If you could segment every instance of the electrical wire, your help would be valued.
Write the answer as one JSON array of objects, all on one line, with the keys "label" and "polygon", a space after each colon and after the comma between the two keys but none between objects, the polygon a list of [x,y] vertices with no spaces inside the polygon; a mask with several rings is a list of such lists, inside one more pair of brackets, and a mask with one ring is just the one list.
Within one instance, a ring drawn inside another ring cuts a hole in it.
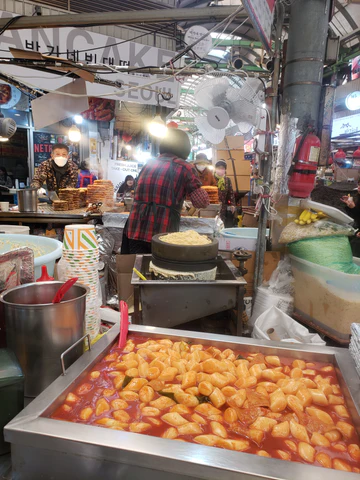
[{"label": "electrical wire", "polygon": [[[103,97],[107,97],[120,94],[122,95],[134,90],[143,89],[149,90],[158,93],[158,90],[148,89],[147,87],[175,78],[181,74],[185,70],[189,68],[193,65],[197,63],[197,59],[190,63],[191,64],[185,66],[173,75],[167,76],[161,79],[157,79],[144,85],[130,86],[130,84],[122,84],[130,87],[125,90],[118,90],[111,92],[102,94],[98,94],[98,96]],[[242,11],[242,7],[239,7],[235,13],[229,16],[217,25],[207,32],[206,36],[211,34],[220,24],[227,23],[222,32],[218,35],[217,39],[221,35],[239,12]],[[48,90],[49,93],[54,93],[59,95],[68,96],[76,98],[87,97],[87,94],[73,94],[66,92],[62,92],[58,90]],[[39,90],[38,87],[28,82],[21,82],[25,85],[35,89],[35,90]],[[247,21],[247,18],[242,23],[235,28],[230,34],[231,35]],[[213,45],[215,47],[221,44],[224,39],[221,40]],[[16,79],[17,75],[13,75],[12,78]],[[195,44],[201,40],[199,39]]]},{"label": "electrical wire", "polygon": [[0,33],[0,37],[8,28],[8,27],[17,21],[24,16],[22,15],[19,16],[11,17],[9,21],[1,28]]},{"label": "electrical wire", "polygon": [[228,25],[224,28],[223,33],[227,27],[236,16],[242,11],[243,11],[243,5],[239,6],[235,12],[227,17],[218,24],[216,25],[194,42],[186,47],[182,52],[180,52],[174,57],[169,61],[164,64],[163,67],[169,66],[169,65],[173,64],[180,59],[187,53],[197,44],[225,23]]}]

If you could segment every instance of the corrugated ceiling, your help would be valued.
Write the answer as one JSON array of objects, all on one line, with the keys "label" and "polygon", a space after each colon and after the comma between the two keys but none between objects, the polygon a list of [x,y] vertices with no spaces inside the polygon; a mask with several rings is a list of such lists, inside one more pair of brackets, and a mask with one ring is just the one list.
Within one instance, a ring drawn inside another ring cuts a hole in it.
[{"label": "corrugated ceiling", "polygon": [[[35,0],[34,3],[45,5],[77,13],[107,12],[116,11],[130,11],[145,10],[166,9],[171,7],[162,3],[146,0],[45,0],[37,1]],[[173,37],[175,34],[175,28],[174,24],[168,25],[155,23],[151,25],[142,25],[137,28],[146,31],[153,32],[161,28],[161,35]]]}]

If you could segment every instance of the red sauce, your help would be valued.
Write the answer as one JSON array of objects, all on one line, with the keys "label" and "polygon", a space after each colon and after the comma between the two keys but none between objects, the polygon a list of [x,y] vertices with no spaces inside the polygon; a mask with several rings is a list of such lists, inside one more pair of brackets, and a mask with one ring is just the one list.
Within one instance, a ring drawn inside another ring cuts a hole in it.
[{"label": "red sauce", "polygon": [[[66,401],[51,414],[51,418],[66,421],[101,426],[96,423],[103,418],[113,419],[112,415],[115,409],[110,406],[110,410],[97,417],[95,413],[96,403],[99,399],[104,398],[104,389],[115,390],[112,395],[106,397],[107,403],[119,398],[119,393],[123,389],[116,390],[114,386],[114,377],[108,374],[116,371],[114,363],[122,361],[122,357],[130,352],[123,352],[114,346],[109,353],[78,383],[74,387],[72,392],[80,398],[76,403]],[[290,435],[286,438],[275,438],[268,432],[261,444],[257,444],[248,438],[229,429],[229,425],[224,420],[222,424],[227,431],[229,439],[239,440],[247,438],[251,443],[246,453],[256,454],[260,451],[265,451],[273,458],[282,459],[278,451],[287,452],[290,456],[289,460],[303,463],[307,463],[287,445],[286,440],[292,440],[298,447],[299,441]],[[335,468],[334,459],[341,459],[354,472],[360,473],[360,457],[354,459],[349,453],[348,448],[350,444],[360,445],[358,436],[354,427],[353,435],[346,439],[342,434],[340,440],[333,442],[327,447],[311,445],[315,448],[316,455],[321,452],[326,453],[333,462],[332,467]],[[316,371],[316,375],[329,379],[329,385],[339,385],[335,370],[325,371],[320,369],[331,365],[315,362],[305,367]],[[140,400],[128,401],[129,406],[124,410],[130,415],[130,421],[150,423],[148,418],[143,416],[140,407]],[[328,413],[334,422],[334,431],[337,422],[342,421],[353,425],[352,419],[340,417],[334,409],[334,405],[322,406],[312,404],[311,406]],[[143,434],[160,437],[171,425],[161,421],[161,425],[153,425]],[[135,343],[134,354],[137,350],[137,345],[153,339],[137,335],[130,335],[128,339]],[[282,369],[288,367],[292,368],[293,359],[279,356]],[[83,420],[79,417],[82,410],[89,407],[94,411],[88,420]],[[193,444],[195,435],[179,435],[180,439]],[[209,420],[207,425],[201,425],[203,435],[212,433]],[[238,350],[232,350],[236,357],[241,356],[249,359],[249,353]],[[280,413],[285,418],[287,414],[294,415],[293,411],[288,407]],[[162,416],[170,411],[172,407],[162,410],[160,416],[154,418],[161,420]],[[112,362],[106,360],[109,354],[116,354],[117,359]],[[190,408],[191,414],[180,414],[192,423],[191,415],[194,409]],[[95,379],[91,377],[91,372],[100,372],[100,376]],[[304,374],[303,378],[314,380],[315,376]],[[167,385],[182,383],[175,378],[173,382],[166,382]],[[225,404],[220,410],[224,412],[229,405]],[[270,413],[269,409],[265,408],[262,415],[266,416],[266,412]],[[318,466],[322,466],[316,459],[313,464]],[[154,400],[161,397],[156,391]],[[246,426],[238,421],[238,426],[246,428]],[[267,364],[267,368],[276,368],[272,365]],[[343,398],[341,393],[337,393],[338,398]],[[210,347],[204,345],[204,352]],[[265,381],[261,378],[257,383]],[[256,385],[250,389],[255,391]],[[312,434],[308,432],[310,440]],[[153,360],[147,360],[150,364]],[[345,451],[341,451],[343,445]],[[286,420],[282,418],[279,422]]]}]

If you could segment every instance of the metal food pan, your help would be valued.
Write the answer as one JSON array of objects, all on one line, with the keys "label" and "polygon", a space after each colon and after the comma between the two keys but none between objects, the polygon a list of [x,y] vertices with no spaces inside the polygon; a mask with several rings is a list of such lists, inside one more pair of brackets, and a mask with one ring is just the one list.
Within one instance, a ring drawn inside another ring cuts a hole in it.
[{"label": "metal food pan", "polygon": [[[12,421],[5,429],[5,439],[12,444],[12,457],[15,480],[37,480],[41,479],[64,480],[93,480],[113,478],[125,480],[169,480],[171,474],[171,480],[201,479],[218,480],[259,480],[265,478],[287,480],[359,480],[358,474],[342,472],[304,464],[273,459],[210,447],[92,426],[50,419],[45,417],[64,401],[66,395],[83,376],[109,351],[118,335],[120,325],[115,325],[95,346],[91,351],[87,352],[70,368],[65,376],[60,377]],[[169,338],[173,340],[192,340],[203,344],[252,352],[260,351],[268,355],[278,354],[296,359],[331,363],[335,366],[339,381],[358,434],[360,430],[360,382],[348,350],[329,347],[302,346],[271,342],[265,344],[260,341],[246,338],[170,330],[155,327],[131,326],[130,331],[154,338]]]}]

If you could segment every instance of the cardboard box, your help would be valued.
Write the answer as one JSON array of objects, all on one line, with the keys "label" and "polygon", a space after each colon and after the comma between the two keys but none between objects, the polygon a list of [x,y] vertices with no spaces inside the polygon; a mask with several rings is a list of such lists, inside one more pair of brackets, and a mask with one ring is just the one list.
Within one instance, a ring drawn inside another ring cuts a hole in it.
[{"label": "cardboard box", "polygon": [[[276,269],[281,257],[281,252],[265,252],[264,265],[264,281],[268,282],[274,270]],[[254,283],[255,261],[255,251],[251,251],[252,257],[245,264],[245,268],[249,271],[244,277],[247,283],[246,288],[246,297],[253,297],[254,289]],[[234,259],[233,264],[238,267],[238,262]]]},{"label": "cardboard box", "polygon": [[[250,174],[248,175],[238,175],[236,176],[239,190],[249,192],[250,190]],[[232,174],[227,176],[231,179],[232,185],[234,190],[236,190],[236,185],[235,178]]]},{"label": "cardboard box", "polygon": [[[238,149],[243,150],[244,148],[244,137],[239,135],[240,136],[227,136],[225,141],[224,139],[220,144],[219,143],[216,147],[217,150],[227,150],[228,148],[232,150]],[[227,141],[228,147],[226,144],[226,140]]]},{"label": "cardboard box", "polygon": [[134,289],[132,285],[131,286],[131,281],[136,255],[132,254],[128,255],[123,255],[119,254],[116,256],[117,278],[117,285],[119,301],[123,300],[127,302],[133,294]]},{"label": "cardboard box", "polygon": [[258,227],[258,217],[256,217],[253,215],[246,213],[244,213],[242,223],[243,227],[252,228]]},{"label": "cardboard box", "polygon": [[[249,161],[244,160],[244,150],[232,150],[231,155],[234,160],[236,175],[250,175],[251,171],[251,166]],[[216,159],[217,161],[221,159],[225,160],[227,164],[227,175],[234,175],[233,161],[230,158],[230,153],[225,150],[218,150],[216,153]]]}]

